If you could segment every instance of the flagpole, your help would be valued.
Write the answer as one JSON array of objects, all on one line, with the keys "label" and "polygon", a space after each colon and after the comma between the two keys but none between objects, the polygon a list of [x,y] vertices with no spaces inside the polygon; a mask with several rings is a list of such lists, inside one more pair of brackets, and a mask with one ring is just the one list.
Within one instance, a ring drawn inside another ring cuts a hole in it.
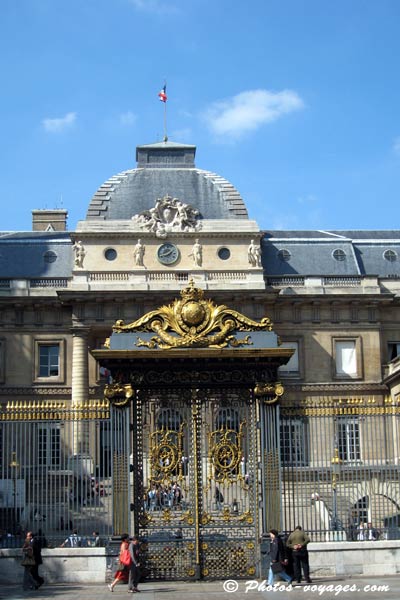
[{"label": "flagpole", "polygon": [[[166,142],[168,141],[167,130],[167,101],[165,101],[164,104],[164,142]],[[166,91],[167,82],[164,79],[164,90]]]},{"label": "flagpole", "polygon": [[166,142],[168,141],[167,130],[167,102],[164,102],[164,142]]}]

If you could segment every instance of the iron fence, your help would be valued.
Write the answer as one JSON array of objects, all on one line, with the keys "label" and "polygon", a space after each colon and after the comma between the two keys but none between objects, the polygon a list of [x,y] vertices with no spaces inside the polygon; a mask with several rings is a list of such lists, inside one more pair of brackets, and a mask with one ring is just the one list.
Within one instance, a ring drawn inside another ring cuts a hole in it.
[{"label": "iron fence", "polygon": [[[381,539],[400,538],[400,442],[400,408],[389,399],[369,397],[351,398],[314,397],[305,400],[296,406],[282,406],[280,417],[280,453],[282,492],[283,531],[290,532],[298,523],[311,534],[314,541],[338,540],[362,540],[374,537]],[[364,532],[367,522],[372,524],[368,532]]]}]

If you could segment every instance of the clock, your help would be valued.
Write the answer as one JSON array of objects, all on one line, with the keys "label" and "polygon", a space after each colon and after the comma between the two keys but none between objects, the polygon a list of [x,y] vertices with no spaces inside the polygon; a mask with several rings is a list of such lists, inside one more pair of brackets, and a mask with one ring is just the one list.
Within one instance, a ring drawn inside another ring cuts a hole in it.
[{"label": "clock", "polygon": [[170,243],[165,243],[158,248],[157,253],[157,257],[160,263],[166,265],[171,265],[177,262],[180,256],[179,250],[174,244]]}]

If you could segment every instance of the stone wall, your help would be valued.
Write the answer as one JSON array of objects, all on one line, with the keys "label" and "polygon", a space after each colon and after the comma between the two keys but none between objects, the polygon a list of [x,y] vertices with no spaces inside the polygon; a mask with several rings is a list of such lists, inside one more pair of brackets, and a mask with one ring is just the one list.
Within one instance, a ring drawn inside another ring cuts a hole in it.
[{"label": "stone wall", "polygon": [[356,575],[375,576],[390,575],[400,573],[400,541],[388,541],[343,542],[309,543],[309,556],[311,577],[316,579],[320,576],[349,576]]},{"label": "stone wall", "polygon": [[[40,573],[47,583],[106,583],[107,563],[106,548],[102,548],[58,548],[42,550],[43,564],[40,568]],[[22,557],[21,549],[0,549],[0,582],[10,584],[22,582],[24,568],[20,564]]]},{"label": "stone wall", "polygon": [[[359,575],[370,576],[380,576],[396,574],[400,573],[400,541],[378,541],[374,542],[341,542],[310,543],[309,548],[311,577],[316,580],[320,577],[355,576]],[[110,566],[115,563],[116,556],[107,556],[107,548],[57,548],[42,550],[43,562],[40,571],[47,583],[91,583],[104,584],[110,577]],[[22,558],[20,549],[0,549],[0,582],[6,584],[15,584],[22,583],[23,569],[20,564]]]}]

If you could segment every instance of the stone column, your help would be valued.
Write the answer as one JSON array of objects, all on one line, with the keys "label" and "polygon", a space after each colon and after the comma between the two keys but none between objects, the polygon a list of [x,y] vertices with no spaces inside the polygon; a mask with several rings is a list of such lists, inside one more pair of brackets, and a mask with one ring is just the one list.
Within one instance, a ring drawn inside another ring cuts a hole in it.
[{"label": "stone column", "polygon": [[[88,365],[88,335],[89,329],[82,326],[75,326],[72,330],[73,339],[72,354],[72,408],[78,408],[83,403],[88,400],[89,392]],[[82,454],[82,447],[85,448],[89,441],[84,439],[88,433],[86,423],[78,420],[74,421],[73,444],[73,454]]]}]

